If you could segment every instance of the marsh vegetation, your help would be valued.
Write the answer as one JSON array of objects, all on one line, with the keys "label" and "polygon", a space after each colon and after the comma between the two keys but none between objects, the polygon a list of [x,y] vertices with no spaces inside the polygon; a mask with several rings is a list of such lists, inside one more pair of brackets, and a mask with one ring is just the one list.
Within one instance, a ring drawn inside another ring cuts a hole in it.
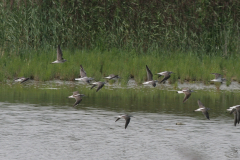
[{"label": "marsh vegetation", "polygon": [[[0,2],[1,22],[0,27],[3,32],[0,35],[0,63],[1,67],[0,76],[1,81],[19,76],[28,76],[35,80],[45,81],[54,79],[71,80],[79,76],[79,65],[82,64],[89,75],[96,79],[100,79],[109,74],[118,74],[122,77],[121,83],[126,84],[130,77],[134,77],[135,81],[140,84],[145,80],[146,76],[145,65],[147,64],[153,73],[167,70],[175,72],[169,80],[170,83],[174,83],[179,79],[182,81],[202,81],[206,84],[213,76],[208,73],[217,72],[223,74],[228,80],[227,85],[232,80],[240,81],[239,65],[238,61],[239,57],[240,36],[239,31],[240,5],[239,1],[235,0],[227,2],[223,0],[213,1],[202,1],[194,2],[186,0],[180,2],[172,1],[160,1],[156,0],[148,1],[103,1],[87,0],[59,1],[51,0],[47,1],[39,0],[14,0],[8,1],[4,0]],[[51,65],[50,62],[56,59],[56,47],[59,43],[62,46],[63,56],[68,62],[58,65]]]}]

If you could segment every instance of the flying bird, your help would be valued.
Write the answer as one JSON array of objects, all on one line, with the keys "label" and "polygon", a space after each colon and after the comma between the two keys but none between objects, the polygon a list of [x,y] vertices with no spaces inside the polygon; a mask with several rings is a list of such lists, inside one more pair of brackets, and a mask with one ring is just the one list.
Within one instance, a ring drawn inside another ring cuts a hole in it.
[{"label": "flying bird", "polygon": [[68,60],[63,59],[62,55],[63,56],[60,46],[61,45],[58,45],[57,50],[57,60],[53,62],[52,63],[52,64],[57,63],[63,63],[67,61]]},{"label": "flying bird", "polygon": [[154,88],[156,86],[156,82],[159,82],[157,80],[153,80],[153,75],[147,65],[146,64],[147,77],[147,81],[142,84],[151,84]]},{"label": "flying bird", "polygon": [[82,97],[86,95],[82,94],[81,94],[77,91],[76,91],[72,93],[74,94],[68,97],[69,98],[75,98],[76,102],[74,103],[73,107],[75,107],[82,101]]},{"label": "flying bird", "polygon": [[202,101],[198,100],[198,104],[199,108],[196,110],[194,111],[200,111],[204,114],[202,115],[206,115],[204,116],[209,120],[210,120],[209,117],[208,109],[209,111],[210,109],[205,107],[201,102]]},{"label": "flying bird", "polygon": [[98,81],[100,82],[96,82],[92,83],[93,87],[92,85],[91,89],[97,86],[98,86],[96,92],[97,92],[105,85],[103,84],[107,84],[104,82]]},{"label": "flying bird", "polygon": [[240,105],[235,105],[237,106],[233,106],[226,110],[231,112],[230,113],[230,114],[234,114],[234,125],[235,127],[237,123],[238,125],[240,121]]},{"label": "flying bird", "polygon": [[185,94],[184,100],[183,98],[183,103],[186,102],[191,95],[192,91],[193,93],[194,91],[187,88],[183,88],[182,91],[177,91],[177,93],[180,93],[178,94],[183,93]]},{"label": "flying bird", "polygon": [[86,72],[82,66],[81,64],[80,66],[80,77],[82,78],[75,78],[75,80],[83,81],[89,84],[90,84],[90,83],[93,79],[94,78],[88,77],[87,76]]},{"label": "flying bird", "polygon": [[120,78],[118,75],[111,74],[108,76],[103,78],[105,78],[109,80],[114,79],[112,80],[116,80]]},{"label": "flying bird", "polygon": [[174,73],[170,71],[165,71],[163,72],[157,73],[158,77],[162,76],[163,74],[164,78],[160,81],[160,83],[164,82],[172,76],[170,75]]},{"label": "flying bird", "polygon": [[124,118],[126,120],[125,125],[125,130],[130,122],[131,117],[134,117],[130,115],[121,115],[120,117],[119,115],[115,122],[117,122],[119,119]]},{"label": "flying bird", "polygon": [[218,73],[210,73],[215,75],[215,79],[210,80],[213,82],[220,82],[221,83],[227,79],[222,78],[222,75]]},{"label": "flying bird", "polygon": [[18,82],[23,83],[29,80],[29,78],[21,77],[19,78],[15,78],[15,82]]}]

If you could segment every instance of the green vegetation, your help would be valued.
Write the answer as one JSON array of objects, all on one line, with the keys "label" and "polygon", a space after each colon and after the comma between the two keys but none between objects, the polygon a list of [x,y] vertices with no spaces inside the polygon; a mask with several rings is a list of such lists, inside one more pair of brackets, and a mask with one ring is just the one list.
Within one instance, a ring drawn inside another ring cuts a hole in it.
[{"label": "green vegetation", "polygon": [[[79,64],[83,65],[88,75],[98,80],[107,75],[112,73],[117,74],[122,77],[121,83],[126,84],[129,78],[133,76],[138,84],[142,83],[146,78],[146,74],[145,65],[147,64],[153,73],[168,70],[176,73],[169,79],[171,83],[175,83],[177,79],[191,81],[202,81],[206,83],[215,76],[208,73],[217,72],[222,74],[229,80],[226,84],[230,84],[231,79],[240,81],[239,65],[238,61],[239,57],[240,36],[239,32],[240,10],[240,2],[237,0],[228,1],[222,0],[213,1],[209,0],[199,1],[152,0],[148,1],[128,0],[124,1],[100,0],[73,0],[69,1],[59,0],[12,0],[10,1],[4,0],[0,2],[0,28],[3,32],[0,33],[0,81],[20,76],[30,77],[35,80],[45,81],[53,79],[72,80],[79,76]],[[63,52],[63,57],[68,61],[63,64],[49,64],[56,59],[56,48],[57,44],[61,44]]]},{"label": "green vegetation", "polygon": [[[146,80],[146,65],[148,65],[153,74],[155,74],[165,70],[174,72],[169,80],[170,83],[174,83],[179,79],[182,81],[202,81],[205,83],[209,83],[208,81],[214,78],[214,75],[210,74],[216,72],[225,75],[229,81],[234,80],[240,81],[240,76],[239,67],[240,69],[239,57],[236,55],[226,58],[218,56],[209,56],[202,53],[200,56],[189,53],[171,53],[161,54],[157,56],[153,53],[137,55],[138,54],[133,52],[129,55],[127,52],[115,50],[107,51],[94,50],[90,51],[84,50],[65,50],[63,47],[63,57],[68,61],[62,64],[52,64],[50,63],[56,59],[56,49],[48,51],[33,51],[22,55],[4,54],[1,56],[0,63],[1,71],[0,69],[1,81],[8,79],[12,79],[23,76],[30,77],[35,80],[45,81],[55,79],[55,78],[63,80],[73,80],[80,76],[80,64],[82,64],[88,76],[93,77],[97,80],[103,80],[103,77],[112,74],[117,74],[121,77],[120,81],[124,86],[132,76],[139,85]],[[154,75],[154,79],[157,79],[158,75]],[[163,76],[158,79],[161,80]]]}]

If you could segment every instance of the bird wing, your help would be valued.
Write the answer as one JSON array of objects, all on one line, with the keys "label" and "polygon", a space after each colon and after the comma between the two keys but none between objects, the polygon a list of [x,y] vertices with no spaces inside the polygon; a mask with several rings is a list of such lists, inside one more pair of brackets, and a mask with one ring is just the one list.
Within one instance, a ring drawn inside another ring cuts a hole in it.
[{"label": "bird wing", "polygon": [[237,108],[233,108],[230,113],[230,114],[235,113],[236,109]]},{"label": "bird wing", "polygon": [[238,107],[236,107],[236,111],[237,119],[237,123],[239,124],[240,119],[240,115],[239,111],[240,113],[240,108]]},{"label": "bird wing", "polygon": [[120,119],[122,118],[117,118],[115,122],[116,122]]},{"label": "bird wing", "polygon": [[199,108],[205,108],[205,107],[201,102],[199,99],[198,102]]},{"label": "bird wing", "polygon": [[78,96],[74,98],[76,99],[76,101],[73,106],[74,107],[78,105],[82,100],[83,99],[79,96]]},{"label": "bird wing", "polygon": [[147,76],[148,81],[154,80],[153,79],[153,75],[147,65],[146,64]]},{"label": "bird wing", "polygon": [[95,87],[96,86],[98,85],[94,84],[91,88],[91,89]]},{"label": "bird wing", "polygon": [[183,92],[185,95],[184,99],[183,100],[183,104],[186,100],[187,102],[187,100],[191,95],[191,93],[187,91],[183,91]]},{"label": "bird wing", "polygon": [[235,110],[233,111],[234,115],[234,126],[236,126],[238,120],[237,117],[237,111]]},{"label": "bird wing", "polygon": [[113,76],[109,75],[112,77],[108,80],[114,79],[112,78],[117,78],[119,76],[117,75],[111,75]]},{"label": "bird wing", "polygon": [[161,83],[170,78],[170,75],[166,75],[161,81],[160,83]]},{"label": "bird wing", "polygon": [[28,79],[29,81],[29,78],[25,78],[19,83],[23,83],[27,81]]},{"label": "bird wing", "polygon": [[86,77],[87,77],[87,75],[85,71],[82,66],[81,64],[80,67],[80,74],[81,78]]},{"label": "bird wing", "polygon": [[60,45],[58,45],[57,50],[57,59],[58,61],[62,60],[62,55],[63,55],[61,50]]},{"label": "bird wing", "polygon": [[100,83],[98,86],[97,90],[96,91],[97,93],[99,89],[100,90],[104,85],[104,83]]},{"label": "bird wing", "polygon": [[130,122],[130,117],[129,117],[125,119],[126,121],[125,126],[125,130]]},{"label": "bird wing", "polygon": [[206,118],[210,120],[209,117],[209,112],[208,114],[207,109],[203,109],[205,110],[202,110],[202,112],[205,116]]}]

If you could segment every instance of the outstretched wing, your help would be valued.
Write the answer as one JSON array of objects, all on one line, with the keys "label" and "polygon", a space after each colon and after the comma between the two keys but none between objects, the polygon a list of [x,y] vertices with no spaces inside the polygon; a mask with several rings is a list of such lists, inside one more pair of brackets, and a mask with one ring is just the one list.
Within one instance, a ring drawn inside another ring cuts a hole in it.
[{"label": "outstretched wing", "polygon": [[115,122],[116,122],[121,118],[117,118]]},{"label": "outstretched wing", "polygon": [[166,75],[160,83],[164,82],[165,81],[170,78],[170,75],[167,75],[167,77]]},{"label": "outstretched wing", "polygon": [[130,117],[126,119],[125,128],[125,130],[130,122]]},{"label": "outstretched wing", "polygon": [[61,50],[60,45],[58,45],[57,50],[57,59],[58,61],[62,60],[62,55],[63,55]]},{"label": "outstretched wing", "polygon": [[188,100],[188,99],[191,95],[191,93],[187,91],[183,91],[185,95],[184,100],[183,98],[183,103]]},{"label": "outstretched wing", "polygon": [[198,102],[199,108],[205,108],[205,107],[201,102],[199,99]]},{"label": "outstretched wing", "polygon": [[81,64],[80,67],[80,74],[81,78],[86,77],[87,77],[87,75],[85,71],[82,66]]},{"label": "outstretched wing", "polygon": [[74,98],[76,99],[76,101],[73,106],[74,107],[78,105],[82,100],[83,99],[79,96],[78,96]]},{"label": "outstretched wing", "polygon": [[29,78],[25,78],[19,83],[23,83],[29,80]]},{"label": "outstretched wing", "polygon": [[147,65],[146,64],[147,76],[148,81],[154,80],[153,79],[153,75]]},{"label": "outstretched wing", "polygon": [[118,75],[113,75],[109,80],[113,79],[114,78],[118,78]]},{"label": "outstretched wing", "polygon": [[205,108],[203,111],[202,109],[202,112],[209,121],[210,119],[209,118],[209,114]]},{"label": "outstretched wing", "polygon": [[100,83],[98,86],[97,90],[95,91],[98,92],[104,85],[104,83]]},{"label": "outstretched wing", "polygon": [[95,87],[97,85],[94,84],[91,88],[91,89]]}]

